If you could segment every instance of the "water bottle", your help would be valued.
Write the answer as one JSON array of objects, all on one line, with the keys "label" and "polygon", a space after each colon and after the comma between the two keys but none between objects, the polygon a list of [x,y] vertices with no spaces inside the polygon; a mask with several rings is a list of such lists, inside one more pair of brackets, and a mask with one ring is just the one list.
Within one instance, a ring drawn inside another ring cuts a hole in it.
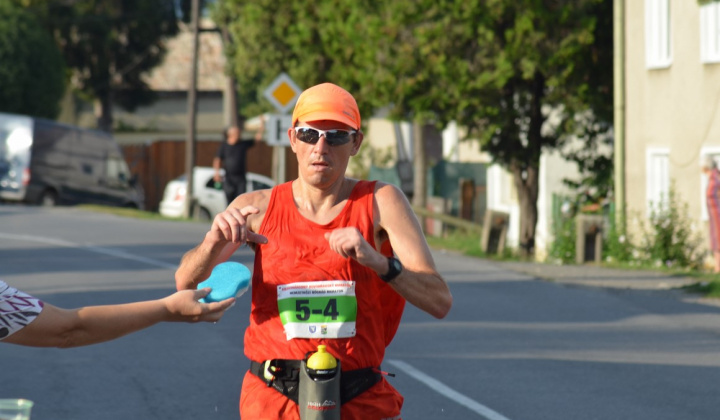
[{"label": "water bottle", "polygon": [[298,401],[301,420],[340,420],[340,381],[341,373],[340,362],[327,351],[325,345],[319,345],[316,352],[311,355],[308,359],[301,362],[299,389],[299,397]]}]

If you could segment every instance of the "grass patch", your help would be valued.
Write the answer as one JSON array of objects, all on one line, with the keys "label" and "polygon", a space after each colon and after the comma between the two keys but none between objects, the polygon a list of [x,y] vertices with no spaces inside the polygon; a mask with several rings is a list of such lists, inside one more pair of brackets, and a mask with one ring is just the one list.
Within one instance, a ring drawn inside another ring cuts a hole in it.
[{"label": "grass patch", "polygon": [[692,277],[697,277],[699,281],[696,283],[685,287],[682,289],[692,293],[697,293],[709,298],[720,298],[720,276],[717,274],[701,274]]},{"label": "grass patch", "polygon": [[456,231],[443,237],[429,236],[426,237],[428,243],[432,248],[456,251],[466,255],[480,257],[484,257],[487,255],[481,250],[480,241],[480,237],[477,235]]},{"label": "grass patch", "polygon": [[501,254],[488,254],[482,251],[481,246],[481,237],[479,234],[461,230],[453,230],[442,237],[430,236],[426,237],[429,246],[434,249],[454,251],[468,256],[484,258],[494,260],[512,261],[520,260],[508,247]]}]

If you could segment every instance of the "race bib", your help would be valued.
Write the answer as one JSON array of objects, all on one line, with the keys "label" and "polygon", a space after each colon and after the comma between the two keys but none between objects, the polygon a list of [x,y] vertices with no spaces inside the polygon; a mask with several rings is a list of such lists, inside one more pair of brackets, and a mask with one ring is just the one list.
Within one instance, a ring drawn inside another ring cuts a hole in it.
[{"label": "race bib", "polygon": [[345,338],[355,336],[356,332],[357,302],[355,294],[355,282],[346,280],[330,280],[325,281],[301,282],[277,286],[279,315],[288,340],[295,338]]}]

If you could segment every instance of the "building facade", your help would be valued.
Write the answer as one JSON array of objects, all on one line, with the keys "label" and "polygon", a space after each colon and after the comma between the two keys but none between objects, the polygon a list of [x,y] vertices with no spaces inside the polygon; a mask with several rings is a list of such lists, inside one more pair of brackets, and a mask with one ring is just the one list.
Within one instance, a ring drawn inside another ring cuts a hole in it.
[{"label": "building facade", "polygon": [[644,0],[624,2],[625,11],[625,141],[626,217],[630,233],[639,232],[642,221],[647,220],[653,206],[666,202],[670,189],[674,187],[678,201],[688,206],[688,217],[694,221],[699,234],[706,239],[707,215],[705,204],[705,178],[701,171],[703,156],[709,154],[720,159],[720,7],[720,2],[701,4],[695,0]]}]

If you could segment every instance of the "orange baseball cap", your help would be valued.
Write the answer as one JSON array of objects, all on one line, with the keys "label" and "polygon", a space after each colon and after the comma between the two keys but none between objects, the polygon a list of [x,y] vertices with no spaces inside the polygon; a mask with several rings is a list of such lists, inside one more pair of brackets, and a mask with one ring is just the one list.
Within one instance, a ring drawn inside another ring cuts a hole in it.
[{"label": "orange baseball cap", "polygon": [[341,122],[358,130],[360,129],[361,121],[359,110],[356,102],[353,96],[346,90],[332,83],[323,83],[307,89],[299,96],[292,115],[292,125],[295,126],[298,120],[311,121],[328,120]]}]

